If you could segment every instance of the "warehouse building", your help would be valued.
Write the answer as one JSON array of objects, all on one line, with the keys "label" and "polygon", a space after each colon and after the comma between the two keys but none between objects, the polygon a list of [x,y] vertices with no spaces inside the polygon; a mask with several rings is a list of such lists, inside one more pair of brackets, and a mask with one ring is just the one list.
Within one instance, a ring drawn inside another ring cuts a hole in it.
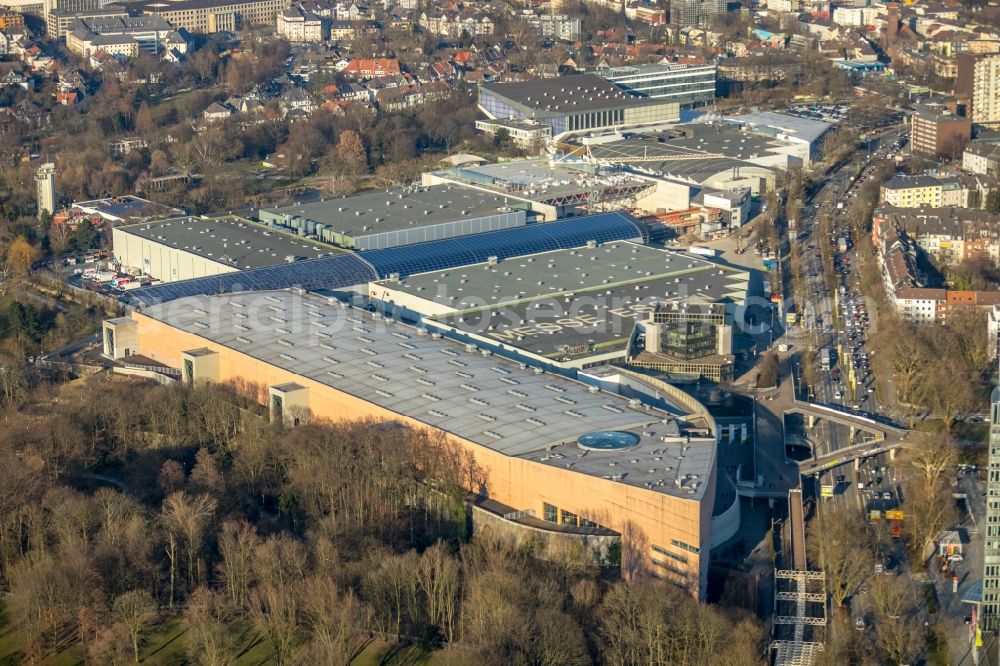
[{"label": "warehouse building", "polygon": [[[502,354],[514,355],[573,376],[577,370],[603,364],[626,362],[641,346],[645,321],[659,302],[701,302],[717,304],[722,316],[731,319],[737,307],[745,304],[749,282],[749,273],[690,254],[657,249],[632,242],[617,241],[481,263],[370,283],[367,295],[379,302],[381,311]],[[716,345],[703,361],[686,372],[673,368],[674,373],[720,381],[732,378],[731,332],[728,345]]]},{"label": "warehouse building", "polygon": [[659,184],[653,179],[627,173],[615,167],[597,164],[578,158],[553,159],[537,158],[473,166],[466,166],[422,174],[423,185],[450,184],[496,196],[505,196],[548,221],[599,211],[604,205],[619,208],[645,208],[647,198],[656,199]]},{"label": "warehouse building", "polygon": [[[578,534],[582,543],[600,551],[607,540],[588,540],[588,529],[619,534],[622,572],[632,577],[650,573],[703,598],[706,586],[716,487],[716,439],[710,431],[688,431],[670,414],[610,392],[486,353],[318,294],[290,290],[187,298],[104,322],[104,353],[112,359],[136,354],[179,371],[188,382],[248,380],[264,385],[272,418],[290,426],[318,417],[336,421],[365,418],[396,422],[441,434],[471,453],[483,474],[468,490],[501,506],[495,513],[510,530]],[[609,561],[611,551],[593,552],[596,561]],[[518,523],[518,514],[536,518],[529,527]]]},{"label": "warehouse building", "polygon": [[759,132],[753,126],[722,122],[681,123],[665,130],[629,133],[625,136],[613,136],[584,140],[593,158],[616,162],[622,161],[651,162],[703,157],[727,158],[758,166],[781,170],[808,165],[810,161],[810,147],[806,144]]},{"label": "warehouse building", "polygon": [[525,225],[529,220],[525,202],[497,194],[449,185],[411,187],[388,191],[378,191],[281,207],[261,209],[257,215],[262,223],[344,247],[363,251],[388,248],[498,230]]},{"label": "warehouse building", "polygon": [[614,128],[631,128],[675,122],[680,119],[680,106],[676,101],[632,95],[609,81],[594,74],[579,75],[521,82],[485,84],[479,86],[479,108],[491,119],[531,120],[551,126],[553,139],[557,141],[569,135],[582,134]]},{"label": "warehouse building", "polygon": [[[351,290],[358,286],[362,291],[370,282],[488,261],[492,258],[498,260],[535,253],[624,240],[645,242],[648,232],[645,226],[624,212],[618,211],[561,221],[517,227],[474,235],[371,251],[360,254],[339,254],[308,260],[279,263],[238,271],[229,265],[218,263],[217,257],[206,257],[204,247],[198,251],[188,246],[185,252],[194,254],[215,269],[204,277],[139,289],[130,293],[131,301],[138,306],[147,306],[189,296],[227,293],[239,291],[285,289],[298,286],[304,289]],[[263,239],[291,238],[293,251],[309,243],[264,229]],[[150,251],[179,248],[154,246]],[[186,254],[181,259],[190,261]]]},{"label": "warehouse building", "polygon": [[164,282],[171,282],[235,272],[322,257],[338,253],[336,248],[265,227],[239,217],[204,218],[184,217],[117,227],[112,232],[114,258],[123,269],[144,273]]},{"label": "warehouse building", "polygon": [[764,111],[723,118],[724,121],[748,128],[757,133],[772,136],[779,140],[800,144],[805,147],[809,160],[814,159],[819,155],[822,146],[821,141],[832,126],[830,123],[772,111]]}]

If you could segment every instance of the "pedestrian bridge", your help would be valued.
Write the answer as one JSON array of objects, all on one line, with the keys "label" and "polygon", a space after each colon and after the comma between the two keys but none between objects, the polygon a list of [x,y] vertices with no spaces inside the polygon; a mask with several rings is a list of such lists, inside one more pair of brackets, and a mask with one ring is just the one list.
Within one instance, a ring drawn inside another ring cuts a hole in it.
[{"label": "pedestrian bridge", "polygon": [[807,474],[815,474],[858,459],[886,452],[893,456],[896,449],[902,447],[908,431],[893,424],[878,420],[862,413],[850,412],[831,406],[795,400],[794,406],[784,411],[784,414],[798,414],[806,418],[808,426],[814,426],[816,420],[825,420],[850,428],[852,438],[860,431],[874,436],[874,441],[862,442],[838,449],[815,459],[798,462],[800,473]]}]

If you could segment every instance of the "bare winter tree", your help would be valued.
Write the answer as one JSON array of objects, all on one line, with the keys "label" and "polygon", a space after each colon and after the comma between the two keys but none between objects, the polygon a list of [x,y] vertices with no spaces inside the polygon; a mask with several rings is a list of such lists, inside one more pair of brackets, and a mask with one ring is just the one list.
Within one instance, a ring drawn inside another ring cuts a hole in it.
[{"label": "bare winter tree", "polygon": [[853,595],[872,569],[872,554],[859,536],[865,533],[866,527],[863,519],[859,513],[840,507],[836,507],[829,510],[824,509],[809,525],[807,542],[812,560],[822,568],[825,573],[828,591],[837,606],[842,608],[847,598]]}]

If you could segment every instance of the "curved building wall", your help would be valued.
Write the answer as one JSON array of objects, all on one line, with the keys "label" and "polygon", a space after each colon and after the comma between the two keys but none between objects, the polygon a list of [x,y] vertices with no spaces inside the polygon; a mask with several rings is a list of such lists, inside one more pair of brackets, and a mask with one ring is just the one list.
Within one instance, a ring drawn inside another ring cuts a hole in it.
[{"label": "curved building wall", "polygon": [[[439,431],[471,453],[483,472],[484,488],[469,488],[520,510],[532,509],[538,517],[544,515],[546,504],[574,513],[622,534],[622,574],[627,577],[657,576],[683,587],[703,599],[707,583],[709,536],[713,501],[686,498],[517,457],[510,457],[443,430]],[[363,419],[392,420],[423,430],[429,426],[411,416],[397,413],[341,391],[133,311],[131,316],[137,323],[137,352],[176,369],[183,366],[182,355],[192,349],[218,353],[216,382],[245,378],[267,387],[295,385],[306,389],[308,409],[313,415],[334,421]],[[714,464],[703,496],[715,498],[716,471]]]}]

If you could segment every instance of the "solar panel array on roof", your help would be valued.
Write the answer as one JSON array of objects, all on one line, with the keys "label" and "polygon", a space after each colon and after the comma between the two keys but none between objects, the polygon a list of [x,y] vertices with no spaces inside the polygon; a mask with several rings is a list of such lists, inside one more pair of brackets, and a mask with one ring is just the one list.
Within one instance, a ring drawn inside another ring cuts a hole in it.
[{"label": "solar panel array on roof", "polygon": [[625,212],[607,213],[424,243],[402,247],[368,251],[357,255],[341,255],[147,287],[131,292],[132,301],[140,306],[165,302],[188,296],[221,294],[227,292],[273,290],[300,287],[308,290],[323,289],[341,289],[398,274],[402,277],[418,273],[487,261],[490,257],[505,258],[583,246],[589,241],[600,243],[622,240],[645,241],[642,226]]},{"label": "solar panel array on roof", "polygon": [[498,259],[582,246],[591,240],[601,243],[619,240],[643,241],[642,229],[631,216],[621,212],[607,213],[512,229],[491,232],[402,247],[371,251],[362,254],[363,258],[370,263],[383,278],[397,272],[401,277],[458,266],[484,262],[494,255]]}]

